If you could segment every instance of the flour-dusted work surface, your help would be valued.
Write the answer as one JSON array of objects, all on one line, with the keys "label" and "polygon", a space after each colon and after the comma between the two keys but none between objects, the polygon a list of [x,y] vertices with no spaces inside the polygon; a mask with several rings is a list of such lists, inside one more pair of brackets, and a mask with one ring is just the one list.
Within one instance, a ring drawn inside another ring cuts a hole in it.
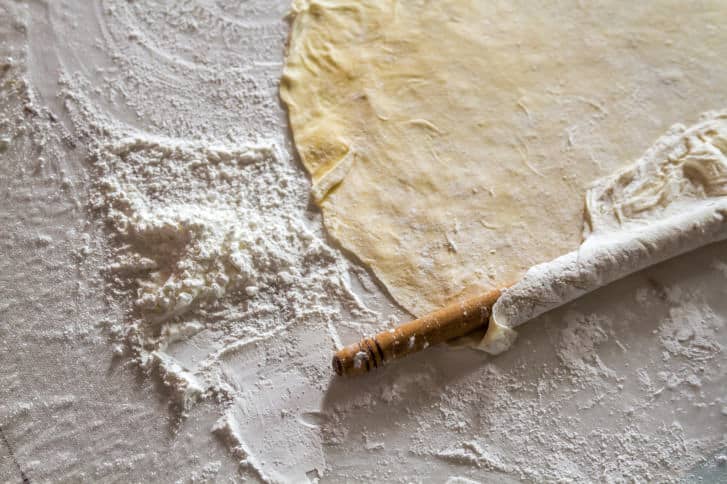
[{"label": "flour-dusted work surface", "polygon": [[[697,465],[703,475],[724,478],[727,419],[727,333],[727,244],[713,245],[631,276],[522,327],[516,346],[496,359],[471,349],[438,347],[354,381],[334,378],[328,364],[334,347],[407,318],[360,266],[350,260],[324,232],[320,215],[310,202],[310,182],[295,156],[278,92],[288,28],[288,1],[158,3],[138,1],[0,3],[0,72],[0,293],[0,400],[0,481],[110,481],[431,482],[584,481],[618,480],[675,481]],[[655,120],[657,134],[682,119]]]}]

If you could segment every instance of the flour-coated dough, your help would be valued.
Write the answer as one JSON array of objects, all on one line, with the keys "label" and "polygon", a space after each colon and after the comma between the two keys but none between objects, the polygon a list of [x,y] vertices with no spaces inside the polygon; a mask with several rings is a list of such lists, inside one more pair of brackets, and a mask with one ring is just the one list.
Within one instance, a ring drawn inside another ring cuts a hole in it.
[{"label": "flour-coated dough", "polygon": [[518,283],[505,290],[494,306],[487,333],[479,345],[479,349],[496,354],[508,349],[517,336],[512,328],[526,322],[543,313],[632,273],[708,244],[727,239],[727,111],[706,113],[698,124],[688,128],[677,124],[656,141],[637,162],[597,181],[589,188],[586,197],[585,241],[574,251],[529,269]]},{"label": "flour-coated dough", "polygon": [[694,121],[699,113],[722,105],[727,91],[727,28],[727,2],[716,1],[691,5],[681,1],[637,2],[522,1],[302,0],[294,2],[292,30],[280,93],[288,108],[296,148],[312,178],[314,198],[323,210],[325,224],[332,235],[373,269],[397,301],[416,315],[439,307],[458,295],[516,282],[529,267],[574,250],[581,242],[585,187],[597,178],[631,161],[674,121]]}]

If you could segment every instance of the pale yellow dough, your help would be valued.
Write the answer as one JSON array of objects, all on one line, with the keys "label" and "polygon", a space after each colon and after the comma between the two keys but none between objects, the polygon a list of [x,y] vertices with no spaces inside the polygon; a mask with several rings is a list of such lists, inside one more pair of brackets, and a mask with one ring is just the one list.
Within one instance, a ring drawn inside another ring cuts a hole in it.
[{"label": "pale yellow dough", "polygon": [[585,187],[593,180],[637,158],[671,123],[694,121],[701,112],[724,105],[727,92],[727,2],[656,1],[652,2],[505,1],[305,0],[294,2],[292,31],[280,93],[287,106],[296,146],[313,182],[313,193],[330,233],[372,269],[397,301],[416,315],[428,312],[462,294],[515,282],[530,267],[575,249],[581,241]]}]

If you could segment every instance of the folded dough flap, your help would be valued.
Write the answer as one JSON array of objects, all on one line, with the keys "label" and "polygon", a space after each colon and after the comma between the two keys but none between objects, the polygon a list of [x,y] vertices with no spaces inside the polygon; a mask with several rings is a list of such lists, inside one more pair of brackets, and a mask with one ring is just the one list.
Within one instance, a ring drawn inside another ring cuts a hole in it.
[{"label": "folded dough flap", "polygon": [[512,328],[607,284],[650,266],[708,244],[727,239],[727,133],[727,112],[707,113],[701,122],[690,128],[677,125],[661,138],[636,163],[595,182],[586,193],[585,240],[576,250],[551,261],[531,267],[517,284],[505,290],[494,306],[487,333],[477,347],[491,354],[497,354],[509,348],[517,337]]},{"label": "folded dough flap", "polygon": [[316,202],[320,205],[332,190],[342,182],[353,166],[354,156],[352,151],[347,151],[329,170],[319,176],[314,182],[312,189],[312,193]]}]

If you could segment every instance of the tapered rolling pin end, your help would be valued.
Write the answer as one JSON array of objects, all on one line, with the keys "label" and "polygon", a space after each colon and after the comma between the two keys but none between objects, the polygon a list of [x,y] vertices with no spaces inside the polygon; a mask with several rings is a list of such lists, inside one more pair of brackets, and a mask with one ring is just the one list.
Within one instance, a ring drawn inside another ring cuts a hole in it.
[{"label": "tapered rolling pin end", "polygon": [[357,343],[352,344],[341,349],[333,356],[332,364],[333,368],[337,375],[344,375],[349,376],[365,373],[384,364],[386,356],[381,344],[377,339],[381,338],[383,333],[375,336],[363,339]]}]

